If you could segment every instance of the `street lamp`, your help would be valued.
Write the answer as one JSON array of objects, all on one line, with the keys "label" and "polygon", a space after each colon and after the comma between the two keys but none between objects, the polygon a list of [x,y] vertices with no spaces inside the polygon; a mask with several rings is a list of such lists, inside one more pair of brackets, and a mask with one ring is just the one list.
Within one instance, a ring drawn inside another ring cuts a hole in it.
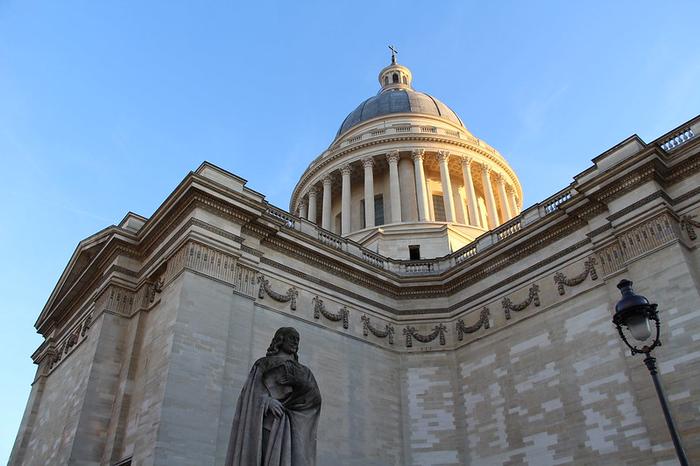
[{"label": "street lamp", "polygon": [[[688,461],[681,445],[658,374],[656,364],[656,358],[651,355],[652,350],[662,344],[659,338],[660,330],[660,323],[657,310],[657,304],[652,304],[644,297],[634,293],[631,280],[622,279],[617,286],[622,295],[622,299],[616,304],[613,322],[617,329],[623,342],[630,348],[632,355],[639,354],[645,354],[644,362],[650,372],[680,464],[684,466],[688,466]],[[627,329],[633,338],[643,345],[639,346],[630,343],[624,332],[623,327]],[[652,340],[652,333],[655,333]]]}]

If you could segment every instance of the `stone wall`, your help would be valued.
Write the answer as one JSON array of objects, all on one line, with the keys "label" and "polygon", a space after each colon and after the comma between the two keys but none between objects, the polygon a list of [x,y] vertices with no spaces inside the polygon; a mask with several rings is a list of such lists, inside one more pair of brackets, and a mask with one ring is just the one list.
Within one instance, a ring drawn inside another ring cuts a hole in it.
[{"label": "stone wall", "polygon": [[[633,280],[636,291],[659,303],[663,345],[655,353],[685,448],[692,460],[700,458],[700,348],[700,254],[698,250],[700,187],[682,178],[696,158],[688,157],[674,185],[669,171],[654,172],[661,162],[622,172],[627,184],[612,182],[602,188],[584,186],[590,193],[567,194],[553,204],[528,209],[516,228],[491,232],[476,241],[474,251],[441,259],[449,268],[411,270],[331,237],[270,208],[258,193],[246,191],[242,180],[208,166],[188,178],[145,226],[142,238],[130,231],[80,266],[92,268],[66,272],[62,278],[93,274],[79,283],[58,284],[65,293],[39,320],[47,339],[33,356],[40,367],[9,464],[111,465],[130,457],[133,465],[223,465],[237,397],[253,362],[264,354],[277,327],[294,326],[301,333],[300,360],[314,371],[323,397],[318,443],[319,466],[374,465],[673,464],[674,453],[649,375],[640,358],[630,356],[611,324],[612,309],[620,294],[614,285],[623,277]],[[582,186],[621,160],[580,175]]]}]

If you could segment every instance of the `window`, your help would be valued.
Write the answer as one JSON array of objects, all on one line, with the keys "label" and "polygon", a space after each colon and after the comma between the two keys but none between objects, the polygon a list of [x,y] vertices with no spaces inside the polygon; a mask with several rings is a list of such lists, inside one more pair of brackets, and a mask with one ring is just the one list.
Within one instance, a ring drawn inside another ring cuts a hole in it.
[{"label": "window", "polygon": [[433,205],[435,217],[434,221],[445,222],[446,220],[445,207],[442,195],[432,195]]},{"label": "window", "polygon": [[395,83],[399,83],[399,77],[397,73],[394,73],[392,76],[392,82]]},{"label": "window", "polygon": [[407,84],[407,77],[405,76],[403,76],[402,79],[403,84]]},{"label": "window", "polygon": [[339,235],[342,233],[342,212],[336,215],[335,220],[335,233]]},{"label": "window", "polygon": [[384,78],[384,84],[387,85],[389,84],[389,78],[390,77],[386,76]]},{"label": "window", "polygon": [[420,246],[418,245],[410,245],[408,246],[409,250],[409,259],[412,260],[420,260]]},{"label": "window", "polygon": [[374,202],[375,226],[379,226],[384,224],[384,214],[383,195],[379,194],[374,197]]},{"label": "window", "polygon": [[361,229],[367,228],[366,227],[365,206],[365,201],[363,198],[360,202],[360,213],[361,217],[360,219]]}]

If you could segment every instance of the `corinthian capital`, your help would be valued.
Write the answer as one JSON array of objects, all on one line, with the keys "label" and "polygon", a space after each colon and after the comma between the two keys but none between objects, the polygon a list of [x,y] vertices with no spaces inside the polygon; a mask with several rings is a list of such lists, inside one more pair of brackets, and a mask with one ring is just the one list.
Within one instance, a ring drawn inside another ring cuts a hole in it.
[{"label": "corinthian capital", "polygon": [[364,168],[371,168],[374,164],[373,158],[372,157],[369,157],[362,159],[362,164]]},{"label": "corinthian capital", "polygon": [[386,157],[389,164],[396,163],[398,163],[399,159],[399,151],[397,150],[392,150],[386,154]]},{"label": "corinthian capital", "polygon": [[437,156],[439,162],[448,162],[450,156],[450,152],[446,150],[439,150]]},{"label": "corinthian capital", "polygon": [[420,148],[418,149],[414,149],[412,152],[412,154],[414,161],[422,161],[424,157],[425,151],[425,150]]},{"label": "corinthian capital", "polygon": [[472,157],[466,156],[462,156],[461,159],[462,166],[469,168],[474,159]]},{"label": "corinthian capital", "polygon": [[483,174],[488,175],[492,172],[492,168],[486,163],[479,163],[479,168],[482,173]]},{"label": "corinthian capital", "polygon": [[308,191],[308,195],[311,196],[316,196],[317,192],[317,188],[315,186],[311,186]]},{"label": "corinthian capital", "polygon": [[352,170],[350,163],[345,165],[341,166],[339,170],[342,176],[343,176],[347,175],[348,176],[351,174]]}]

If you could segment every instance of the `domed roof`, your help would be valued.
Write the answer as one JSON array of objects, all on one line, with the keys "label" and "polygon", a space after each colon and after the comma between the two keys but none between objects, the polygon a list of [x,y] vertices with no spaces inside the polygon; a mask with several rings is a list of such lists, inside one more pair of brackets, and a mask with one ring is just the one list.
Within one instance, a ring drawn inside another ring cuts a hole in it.
[{"label": "domed roof", "polygon": [[425,114],[440,117],[464,128],[464,125],[455,112],[442,102],[426,93],[418,92],[407,86],[401,86],[401,88],[383,89],[378,95],[371,97],[363,102],[345,118],[336,135],[338,137],[353,127],[363,122],[376,117],[397,113],[410,113]]}]

